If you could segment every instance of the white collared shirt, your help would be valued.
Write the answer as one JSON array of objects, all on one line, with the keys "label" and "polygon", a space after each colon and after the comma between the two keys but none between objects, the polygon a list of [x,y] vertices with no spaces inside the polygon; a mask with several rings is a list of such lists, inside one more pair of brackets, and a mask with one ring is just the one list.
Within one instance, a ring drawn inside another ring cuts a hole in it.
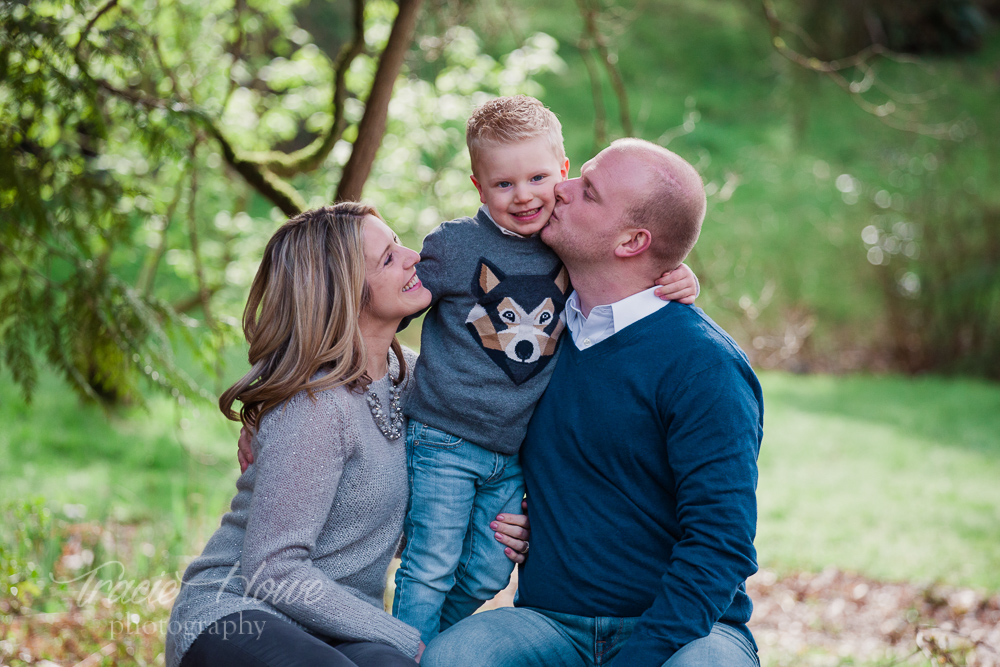
[{"label": "white collared shirt", "polygon": [[597,306],[592,309],[589,317],[585,317],[580,309],[579,296],[574,289],[566,303],[565,311],[567,324],[576,347],[581,350],[585,350],[603,341],[632,324],[654,313],[668,303],[655,295],[656,285],[611,304]]},{"label": "white collared shirt", "polygon": [[487,205],[483,204],[480,209],[483,213],[484,212],[489,219],[502,233],[506,235],[511,236],[518,238],[530,238],[523,235],[516,233],[501,226],[495,221],[490,212]]}]

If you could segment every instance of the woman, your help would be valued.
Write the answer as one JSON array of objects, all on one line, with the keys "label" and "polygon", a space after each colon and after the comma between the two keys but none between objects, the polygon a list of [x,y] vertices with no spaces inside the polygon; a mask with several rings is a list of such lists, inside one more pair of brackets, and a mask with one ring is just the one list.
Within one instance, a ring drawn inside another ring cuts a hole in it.
[{"label": "woman", "polygon": [[[386,569],[398,546],[408,497],[401,405],[416,355],[402,349],[394,335],[402,319],[425,308],[432,297],[416,277],[417,253],[404,247],[373,208],[355,203],[344,203],[297,215],[278,230],[268,243],[243,316],[252,370],[219,398],[223,413],[253,430],[253,465],[239,478],[231,509],[199,558],[188,567],[171,615],[166,644],[167,667],[277,665],[395,666],[416,664],[424,650],[417,631],[383,611]],[[512,560],[523,561],[523,530],[512,523],[501,530]],[[232,408],[236,399],[243,403],[238,417]]]}]

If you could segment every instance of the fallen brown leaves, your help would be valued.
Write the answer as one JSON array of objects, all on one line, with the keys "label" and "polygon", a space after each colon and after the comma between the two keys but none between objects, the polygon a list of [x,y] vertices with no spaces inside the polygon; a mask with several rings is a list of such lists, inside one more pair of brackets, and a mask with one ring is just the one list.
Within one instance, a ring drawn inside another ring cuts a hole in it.
[{"label": "fallen brown leaves", "polygon": [[[747,586],[756,608],[750,624],[760,648],[763,667],[867,665],[875,666],[936,664],[969,667],[1000,667],[1000,595],[987,596],[977,591],[936,585],[924,586],[908,583],[886,583],[832,569],[817,573],[801,573],[782,577],[767,569],[749,579]],[[0,610],[0,664],[13,666],[128,665],[162,664],[163,637],[161,633],[169,608],[146,609],[130,624],[123,612],[107,599],[88,606],[54,614],[21,614]],[[516,573],[511,585],[484,608],[511,606],[516,587]]]},{"label": "fallen brown leaves", "polygon": [[1000,594],[989,597],[977,591],[937,585],[924,586],[908,583],[885,583],[831,569],[818,574],[806,573],[782,577],[764,569],[749,580],[747,586],[755,607],[750,626],[758,642],[763,664],[772,666],[866,664],[879,665],[932,663],[973,667],[1000,667]]}]

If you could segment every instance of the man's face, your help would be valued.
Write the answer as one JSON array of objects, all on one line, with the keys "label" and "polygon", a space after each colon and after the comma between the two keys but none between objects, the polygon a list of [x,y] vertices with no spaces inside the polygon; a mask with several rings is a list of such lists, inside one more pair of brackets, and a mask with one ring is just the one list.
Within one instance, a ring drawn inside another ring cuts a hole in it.
[{"label": "man's face", "polygon": [[541,239],[553,249],[567,265],[589,264],[613,258],[616,240],[623,228],[623,219],[631,205],[642,198],[651,181],[642,159],[623,150],[606,149],[582,166],[581,177],[561,182],[555,187],[556,203],[548,224],[541,232]]},{"label": "man's face", "polygon": [[569,164],[565,158],[560,161],[546,137],[536,137],[521,142],[485,148],[476,167],[476,173],[472,179],[495,222],[504,229],[526,236],[534,235],[547,223],[554,205],[553,187],[567,176]]}]

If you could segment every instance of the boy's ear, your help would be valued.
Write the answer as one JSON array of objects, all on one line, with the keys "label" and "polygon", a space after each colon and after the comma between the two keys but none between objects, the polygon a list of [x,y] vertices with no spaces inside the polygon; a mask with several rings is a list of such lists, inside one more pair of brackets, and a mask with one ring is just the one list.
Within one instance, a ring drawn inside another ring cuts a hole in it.
[{"label": "boy's ear", "polygon": [[481,186],[474,175],[470,175],[470,178],[480,195],[480,202],[486,204],[483,194]]},{"label": "boy's ear", "polygon": [[614,251],[616,257],[624,259],[635,257],[646,251],[651,246],[651,234],[647,229],[627,229],[622,232]]},{"label": "boy's ear", "polygon": [[564,162],[560,170],[561,176],[563,180],[566,180],[569,172],[570,164],[568,157],[564,159]]}]

